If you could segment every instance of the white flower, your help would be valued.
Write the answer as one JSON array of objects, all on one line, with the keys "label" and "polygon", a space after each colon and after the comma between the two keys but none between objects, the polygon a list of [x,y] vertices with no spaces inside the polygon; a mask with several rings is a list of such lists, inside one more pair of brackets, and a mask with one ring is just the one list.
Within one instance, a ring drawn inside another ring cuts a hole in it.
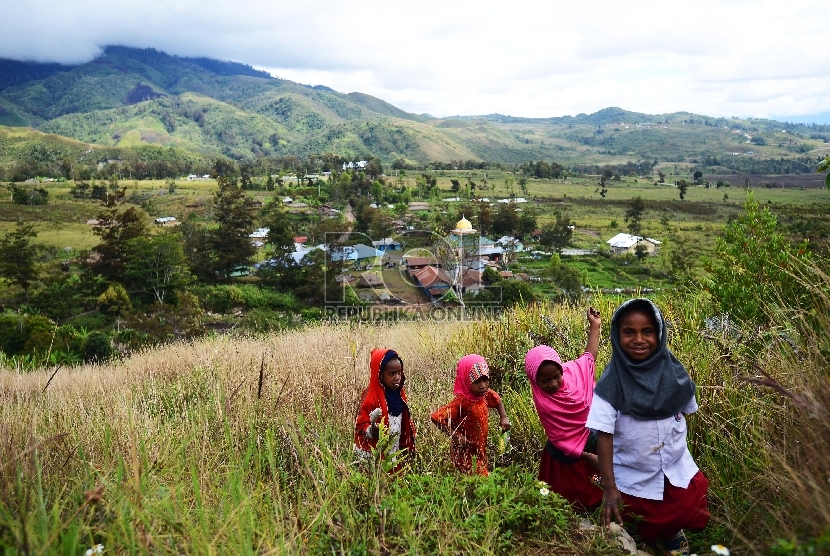
[{"label": "white flower", "polygon": [[729,556],[730,552],[728,548],[722,545],[718,544],[716,545],[711,545],[711,550],[715,553],[721,556]]},{"label": "white flower", "polygon": [[86,551],[85,554],[87,556],[92,556],[103,553],[104,548],[103,544],[97,544],[91,548]]},{"label": "white flower", "polygon": [[544,487],[543,487],[539,489],[539,491],[540,495],[544,496],[548,496],[550,492],[548,488]]}]

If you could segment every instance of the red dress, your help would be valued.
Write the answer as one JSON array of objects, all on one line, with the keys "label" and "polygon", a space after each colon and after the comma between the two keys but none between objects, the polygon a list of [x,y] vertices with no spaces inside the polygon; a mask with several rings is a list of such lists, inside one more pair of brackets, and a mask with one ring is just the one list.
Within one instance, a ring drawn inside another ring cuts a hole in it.
[{"label": "red dress", "polygon": [[[451,454],[451,459],[456,468],[465,473],[470,474],[476,473],[483,476],[489,476],[486,449],[489,409],[498,407],[501,403],[501,397],[494,391],[489,389],[479,402],[473,402],[459,394],[449,403],[437,409],[431,414],[431,418],[434,423],[445,426],[456,433],[452,435]],[[461,446],[457,439],[462,435],[471,442],[466,446]],[[475,470],[473,464],[473,458],[475,458]]]},{"label": "red dress", "polygon": [[[370,427],[370,412],[379,407],[382,411],[382,421],[388,429],[389,423],[389,415],[384,388],[380,378],[380,364],[389,349],[384,348],[371,350],[369,384],[362,394],[360,407],[357,412],[354,433],[354,450],[357,455],[363,457],[369,456],[378,443],[378,439],[367,436],[367,432]],[[406,455],[411,455],[415,449],[415,430],[408,405],[406,393],[404,389],[406,375],[402,375],[401,386],[401,397],[404,403],[399,444],[399,450],[407,450]]]},{"label": "red dress", "polygon": [[[600,487],[600,473],[586,461],[581,459],[571,462],[558,461],[550,452],[550,442],[543,448],[538,477],[540,481],[544,481],[550,486],[550,490],[560,495],[574,505],[586,510],[592,510],[601,504],[603,496],[603,491]],[[590,453],[595,453],[596,449],[585,449]]]}]

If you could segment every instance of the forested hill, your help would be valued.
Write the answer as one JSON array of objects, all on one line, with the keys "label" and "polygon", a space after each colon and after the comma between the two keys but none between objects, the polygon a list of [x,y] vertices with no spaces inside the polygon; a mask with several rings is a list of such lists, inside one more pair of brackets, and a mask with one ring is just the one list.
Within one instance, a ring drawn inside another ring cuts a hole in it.
[{"label": "forested hill", "polygon": [[[411,114],[380,99],[359,92],[341,93],[322,85],[305,85],[274,77],[243,63],[173,56],[157,50],[108,45],[97,59],[76,66],[0,60],[0,126],[28,127],[95,145],[128,149],[161,147],[204,157],[226,156],[240,160],[274,157],[332,154],[348,159],[373,157],[419,166],[436,161],[484,161],[510,164],[535,160],[556,161],[564,165],[616,163],[641,160],[698,164],[703,158],[724,169],[751,168],[764,174],[765,161],[776,160],[776,167],[790,167],[789,158],[807,159],[800,167],[810,167],[812,159],[822,155],[830,138],[830,126],[809,126],[762,120],[721,119],[687,113],[652,115],[608,107],[593,114],[547,118],[525,118],[498,114],[444,118]],[[8,165],[9,153],[0,152],[0,164]],[[44,154],[39,162],[49,158],[48,148]]]}]

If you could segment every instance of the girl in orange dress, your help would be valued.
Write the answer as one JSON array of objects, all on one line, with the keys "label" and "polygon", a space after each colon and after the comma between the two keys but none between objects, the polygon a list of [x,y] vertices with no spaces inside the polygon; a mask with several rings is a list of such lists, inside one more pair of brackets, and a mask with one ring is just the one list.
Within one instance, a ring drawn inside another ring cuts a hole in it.
[{"label": "girl in orange dress", "polygon": [[449,403],[435,410],[431,416],[432,421],[443,431],[451,436],[451,459],[456,468],[465,473],[489,476],[486,446],[488,431],[488,413],[491,408],[497,409],[500,417],[500,425],[503,432],[509,430],[511,425],[500,397],[495,391],[489,389],[489,370],[486,360],[479,355],[473,354],[464,357],[458,362],[454,388],[455,398]]}]

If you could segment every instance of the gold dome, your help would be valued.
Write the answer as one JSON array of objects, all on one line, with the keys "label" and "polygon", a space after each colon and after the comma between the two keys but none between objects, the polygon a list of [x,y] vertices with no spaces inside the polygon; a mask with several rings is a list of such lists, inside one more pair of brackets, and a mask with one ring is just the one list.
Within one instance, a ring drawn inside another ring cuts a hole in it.
[{"label": "gold dome", "polygon": [[462,217],[462,219],[457,222],[456,226],[456,230],[463,231],[468,231],[473,229],[472,225],[466,218]]}]

